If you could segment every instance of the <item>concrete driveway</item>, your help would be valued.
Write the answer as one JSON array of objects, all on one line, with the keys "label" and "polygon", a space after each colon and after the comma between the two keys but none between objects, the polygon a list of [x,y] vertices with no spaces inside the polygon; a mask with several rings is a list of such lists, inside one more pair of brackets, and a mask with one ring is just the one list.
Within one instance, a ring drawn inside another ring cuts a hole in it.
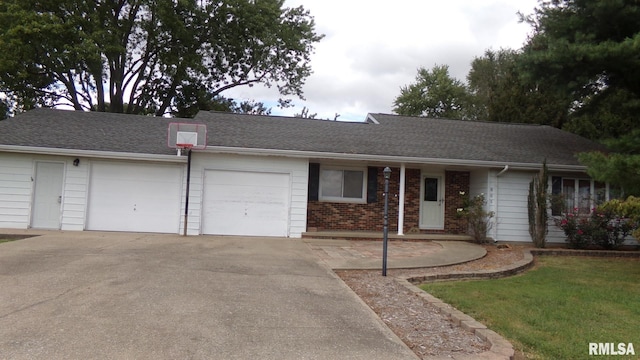
[{"label": "concrete driveway", "polygon": [[49,232],[42,236],[0,244],[0,359],[416,359],[415,355],[337,278],[317,259],[306,244],[298,239],[218,237],[85,232]]}]

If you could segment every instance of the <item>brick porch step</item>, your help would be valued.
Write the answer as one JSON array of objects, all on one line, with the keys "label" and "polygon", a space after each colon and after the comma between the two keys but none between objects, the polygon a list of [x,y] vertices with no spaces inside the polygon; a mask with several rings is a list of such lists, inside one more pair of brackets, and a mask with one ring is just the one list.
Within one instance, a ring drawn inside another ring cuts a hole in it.
[{"label": "brick porch step", "polygon": [[[302,238],[311,239],[344,240],[383,240],[383,232],[347,231],[311,231],[302,233]],[[396,233],[388,233],[388,240],[401,241],[431,241],[435,240],[442,241],[469,241],[473,239],[469,235],[459,234],[411,234],[399,235]]]}]

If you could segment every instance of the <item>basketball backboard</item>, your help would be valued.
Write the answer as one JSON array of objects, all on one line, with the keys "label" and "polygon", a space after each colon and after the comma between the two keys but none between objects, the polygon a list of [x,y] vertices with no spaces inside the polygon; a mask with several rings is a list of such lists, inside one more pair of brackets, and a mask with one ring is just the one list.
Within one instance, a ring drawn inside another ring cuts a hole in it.
[{"label": "basketball backboard", "polygon": [[205,149],[207,144],[207,132],[206,125],[202,124],[186,123],[169,123],[167,137],[167,146],[171,148],[180,148],[189,147],[196,150],[201,149]]}]

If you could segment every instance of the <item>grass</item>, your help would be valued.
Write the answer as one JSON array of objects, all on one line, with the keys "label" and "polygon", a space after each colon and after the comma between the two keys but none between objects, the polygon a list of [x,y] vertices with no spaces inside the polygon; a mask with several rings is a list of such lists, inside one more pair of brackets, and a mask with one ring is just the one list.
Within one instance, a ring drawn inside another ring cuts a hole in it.
[{"label": "grass", "polygon": [[637,357],[640,353],[640,261],[636,259],[588,258],[580,257],[538,257],[536,268],[524,274],[514,277],[494,280],[435,283],[423,285],[422,289],[463,311],[511,341],[515,348],[528,358],[541,359],[589,359],[589,342],[632,343]]},{"label": "grass", "polygon": [[18,240],[28,238],[34,236],[32,235],[10,235],[0,234],[0,243],[3,243]]}]

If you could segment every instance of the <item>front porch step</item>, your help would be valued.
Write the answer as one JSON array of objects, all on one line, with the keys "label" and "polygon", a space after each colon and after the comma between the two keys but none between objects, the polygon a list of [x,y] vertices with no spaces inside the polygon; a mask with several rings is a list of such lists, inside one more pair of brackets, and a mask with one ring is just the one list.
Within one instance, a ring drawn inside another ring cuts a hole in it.
[{"label": "front porch step", "polygon": [[[302,232],[302,238],[311,239],[344,240],[383,240],[383,232],[347,231],[311,231],[311,232]],[[463,234],[411,234],[399,235],[394,232],[388,234],[388,240],[403,241],[471,241],[473,237]]]}]

